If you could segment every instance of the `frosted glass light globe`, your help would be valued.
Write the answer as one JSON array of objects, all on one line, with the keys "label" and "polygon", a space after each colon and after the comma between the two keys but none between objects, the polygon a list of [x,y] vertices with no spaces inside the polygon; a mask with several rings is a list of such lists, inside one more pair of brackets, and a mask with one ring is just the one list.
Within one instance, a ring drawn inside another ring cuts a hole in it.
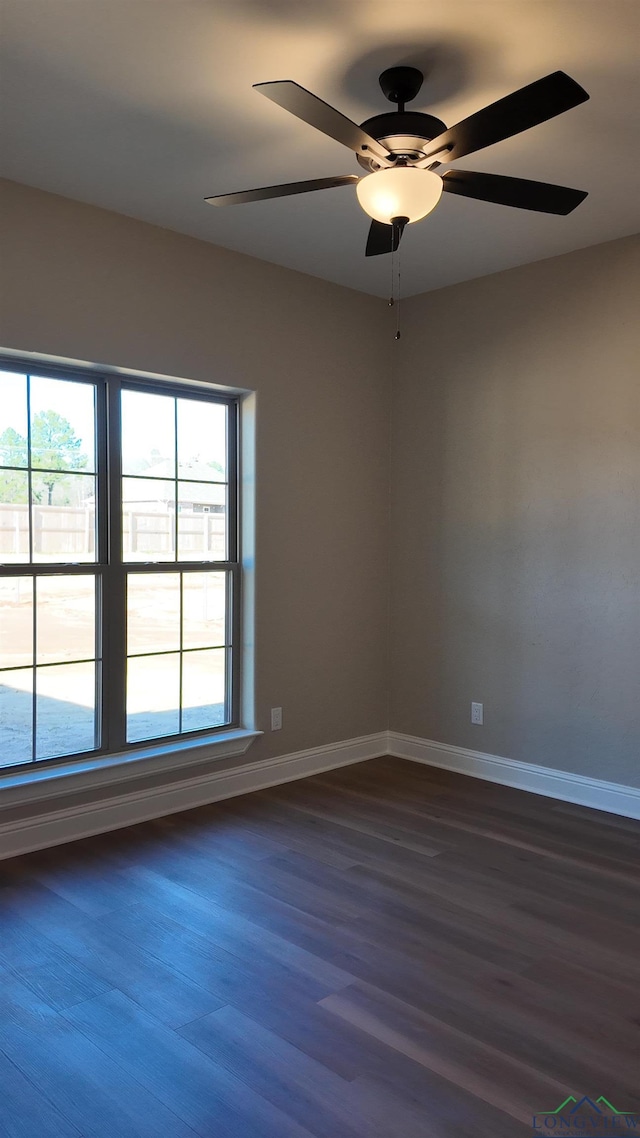
[{"label": "frosted glass light globe", "polygon": [[409,222],[414,222],[424,217],[435,208],[441,196],[443,185],[441,178],[431,171],[414,167],[395,167],[377,171],[362,178],[355,186],[359,202],[364,211],[375,220],[389,225],[394,217],[407,217]]}]

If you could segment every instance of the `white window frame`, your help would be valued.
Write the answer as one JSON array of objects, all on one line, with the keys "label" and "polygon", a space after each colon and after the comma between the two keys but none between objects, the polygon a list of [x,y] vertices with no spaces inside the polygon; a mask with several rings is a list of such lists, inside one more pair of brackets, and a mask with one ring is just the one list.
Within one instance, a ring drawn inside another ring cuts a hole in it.
[{"label": "white window frame", "polygon": [[[20,804],[25,788],[31,800],[35,788],[43,799],[59,792],[62,778],[71,792],[78,787],[92,788],[244,754],[259,733],[255,728],[253,634],[254,590],[254,490],[255,394],[250,391],[114,368],[105,368],[48,357],[11,352],[0,354],[0,369],[94,384],[97,392],[97,422],[98,516],[96,561],[54,565],[32,561],[0,565],[1,576],[93,573],[107,597],[110,616],[102,622],[100,650],[102,679],[96,681],[100,688],[100,747],[83,753],[0,767],[0,790],[5,805]],[[206,399],[228,406],[229,444],[228,561],[124,562],[121,545],[120,393],[126,387],[158,394]],[[226,571],[233,584],[229,634],[233,662],[228,674],[230,722],[222,726],[132,743],[126,741],[125,677],[126,669],[125,591],[127,574],[139,572]],[[107,610],[98,602],[98,611],[105,619]]]}]

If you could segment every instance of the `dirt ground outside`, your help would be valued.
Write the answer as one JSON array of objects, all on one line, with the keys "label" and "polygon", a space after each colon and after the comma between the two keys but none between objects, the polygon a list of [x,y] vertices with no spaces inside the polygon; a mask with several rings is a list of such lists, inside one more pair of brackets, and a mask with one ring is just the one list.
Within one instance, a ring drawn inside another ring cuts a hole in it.
[{"label": "dirt ground outside", "polygon": [[[92,573],[70,576],[42,577],[37,580],[36,666],[34,674],[34,614],[32,578],[26,576],[0,579],[0,717],[0,765],[32,761],[31,738],[35,711],[37,758],[44,758],[94,749],[96,742],[95,584]],[[189,577],[182,594],[182,668],[180,650],[180,573],[138,577],[128,601],[129,651],[149,654],[130,657],[127,670],[127,738],[131,742],[222,724],[225,720],[225,663],[224,632],[225,586],[223,573],[204,571]]]}]

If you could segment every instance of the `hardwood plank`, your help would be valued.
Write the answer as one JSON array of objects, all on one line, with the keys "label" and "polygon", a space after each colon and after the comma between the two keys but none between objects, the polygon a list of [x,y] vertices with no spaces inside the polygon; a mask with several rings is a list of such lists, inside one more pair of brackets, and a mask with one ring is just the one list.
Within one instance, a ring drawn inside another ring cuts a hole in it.
[{"label": "hardwood plank", "polygon": [[0,892],[0,905],[9,910],[19,912],[34,929],[45,934],[44,939],[57,945],[81,976],[85,965],[102,981],[101,991],[117,988],[168,1025],[176,1027],[221,1006],[225,1003],[206,989],[183,976],[110,927],[110,923],[86,918],[61,898],[39,885],[25,883],[22,889],[6,889]]},{"label": "hardwood plank", "polygon": [[69,1009],[65,1014],[69,1022],[125,1070],[129,1071],[143,1086],[204,1138],[239,1138],[309,1138],[309,1131],[272,1105],[220,1065],[212,1062],[199,1050],[176,1032],[163,1026],[119,992],[112,992]]},{"label": "hardwood plank", "polygon": [[549,992],[554,1000],[560,996],[572,1000],[577,1011],[586,1005],[594,1009],[596,1014],[604,1007],[614,1022],[610,1034],[624,1033],[628,1024],[635,1028],[640,1027],[640,987],[636,984],[625,983],[623,979],[615,975],[604,977],[575,962],[550,956],[539,959],[523,972],[523,978],[529,978],[535,983],[537,993]]},{"label": "hardwood plank", "polygon": [[39,1091],[10,1059],[0,1052],[0,1086],[2,1090],[2,1100],[3,1138],[53,1138],[81,1138],[80,1131],[58,1111],[56,1107]]},{"label": "hardwood plank", "polygon": [[60,1010],[75,1003],[108,990],[111,985],[88,967],[73,959],[45,935],[37,931],[19,916],[11,915],[5,910],[2,919],[2,933],[0,937],[0,961],[8,972],[12,974],[52,1007]]},{"label": "hardwood plank", "polygon": [[81,851],[75,856],[68,852],[68,862],[60,867],[46,850],[44,854],[32,855],[29,871],[31,877],[79,908],[85,914],[91,916],[102,916],[130,903],[128,883],[118,872],[103,870],[102,859],[97,855],[88,861],[86,854],[79,861]]},{"label": "hardwood plank", "polygon": [[[302,1124],[306,1121],[313,1134],[320,1138],[333,1138],[338,1134],[343,1138],[357,1138],[364,1120],[355,1105],[350,1084],[320,1063],[234,1008],[227,1007],[181,1029],[181,1035],[196,1045],[218,1065],[223,1066],[250,1087]],[[365,1119],[372,1135],[378,1132],[373,1119]]]},{"label": "hardwood plank", "polygon": [[604,1094],[621,1110],[640,1111],[636,1072],[640,1065],[640,824],[415,764],[383,758],[17,859],[0,865],[0,1075],[7,1089],[0,1097],[0,1133],[23,1138],[277,1138],[510,1138],[531,1132],[532,1112],[568,1094]]},{"label": "hardwood plank", "polygon": [[355,864],[363,864],[378,867],[385,865],[395,865],[400,872],[410,872],[420,865],[422,857],[436,857],[436,848],[430,844],[419,850],[407,850],[390,839],[344,825],[326,815],[301,809],[298,801],[285,805],[273,800],[261,799],[257,809],[248,819],[241,815],[244,824],[265,832],[274,824],[282,823],[285,830],[291,835],[288,844],[291,851],[338,868],[349,868]]},{"label": "hardwood plank", "polygon": [[[621,1023],[602,1006],[589,1002],[589,1017],[565,995],[546,992],[528,978],[502,970],[489,970],[482,976],[426,958],[422,964],[403,965],[400,954],[376,945],[365,945],[348,957],[349,966],[357,978],[356,989],[365,984],[398,999],[483,1043],[496,1047],[552,1076],[561,1069],[577,1084],[604,1078],[623,1095],[634,1091],[640,1055],[638,1030],[630,1023]],[[610,1056],[608,1040],[616,1037],[618,1048],[615,1058]]]},{"label": "hardwood plank", "polygon": [[411,1058],[416,1062],[443,1077],[449,1082],[471,1091],[478,1099],[524,1123],[530,1122],[531,1114],[530,1104],[546,1094],[565,1097],[571,1093],[570,1087],[556,1079],[546,1077],[531,1067],[448,1026],[426,1013],[418,1013],[409,1005],[370,987],[354,985],[352,989],[325,998],[321,1003],[329,1011]]},{"label": "hardwood plank", "polygon": [[223,1004],[233,1000],[250,1003],[254,992],[259,993],[266,984],[283,999],[294,999],[299,996],[306,1000],[317,1000],[335,988],[333,984],[307,975],[279,960],[269,959],[255,952],[246,952],[242,956],[218,945],[206,935],[207,923],[203,934],[165,915],[160,909],[139,905],[110,917],[109,929],[143,947],[148,954],[209,991]]},{"label": "hardwood plank", "polygon": [[[440,904],[454,903],[459,909],[458,920],[465,924],[472,916],[475,925],[488,944],[495,944],[497,951],[507,949],[509,945],[519,945],[524,956],[528,955],[530,964],[535,957],[556,954],[562,959],[579,961],[605,976],[615,974],[625,978],[629,982],[637,982],[640,977],[640,954],[620,950],[614,945],[597,945],[568,930],[559,930],[543,917],[515,911],[513,905],[505,903],[496,885],[491,889],[488,883],[479,888],[472,868],[468,869],[470,882],[464,883],[450,875],[443,859],[439,859],[432,871],[415,886],[419,894],[424,892],[423,905],[434,892]],[[350,871],[361,876],[368,875],[370,871],[363,867]],[[594,901],[594,920],[601,919]],[[365,923],[369,918],[358,921],[359,926]]]},{"label": "hardwood plank", "polygon": [[[429,858],[438,856],[442,849],[426,840],[417,827],[395,826],[387,819],[383,821],[380,816],[380,811],[363,809],[352,801],[343,803],[339,800],[339,809],[336,808],[335,795],[329,791],[325,793],[321,783],[305,793],[299,791],[292,803],[305,815],[328,821],[340,830],[346,830],[349,838],[358,840],[361,835],[374,839],[379,843],[391,844],[396,848],[400,848]],[[288,796],[276,789],[263,793],[264,801],[280,803],[288,801]]]},{"label": "hardwood plank", "polygon": [[339,843],[329,844],[324,840],[323,835],[302,819],[296,824],[290,809],[277,810],[275,803],[267,803],[261,800],[257,805],[257,809],[250,813],[246,807],[234,800],[234,804],[229,807],[229,813],[237,823],[241,823],[243,833],[254,836],[277,835],[281,838],[281,854],[289,851],[302,853],[325,864],[340,868],[347,868],[356,863],[356,855],[352,848],[342,849]]},{"label": "hardwood plank", "polygon": [[[454,911],[451,906],[445,916],[432,904],[427,913],[415,904],[424,898],[411,882],[392,882],[369,868],[358,866],[336,878],[330,878],[328,872],[323,875],[325,882],[332,881],[336,893],[350,902],[359,903],[360,910],[355,927],[361,930],[382,918],[390,929],[409,931],[419,927],[421,937],[437,942],[446,951],[459,951],[470,955],[475,959],[512,968],[525,967],[532,962],[533,955],[525,951],[520,940],[503,938],[503,943],[498,943],[490,930],[486,932],[477,916],[472,922],[463,910]],[[269,861],[264,870],[267,874],[271,866],[285,867],[294,875],[311,884],[316,881],[315,869],[300,859],[292,860],[281,857]]]},{"label": "hardwood plank", "polygon": [[[158,1134],[169,1134],[178,1138],[194,1138],[194,1131],[182,1122],[175,1112],[150,1093],[125,1070],[74,1028],[63,1016],[38,1000],[30,990],[14,980],[3,988],[0,998],[0,1049],[36,1088],[42,1098],[51,1104],[50,1112],[46,1114],[47,1126],[61,1114],[74,1134],[74,1129],[87,1138],[158,1138]],[[3,1135],[11,1122],[6,1103],[3,1098],[0,1102],[0,1118]],[[31,1105],[27,1101],[17,1116],[25,1126],[31,1111]],[[28,1137],[36,1138],[37,1130]]]},{"label": "hardwood plank", "polygon": [[358,1030],[340,1022],[316,1002],[309,1001],[283,1002],[265,989],[244,1008],[237,1007],[238,1012],[244,1010],[248,1016],[318,1063],[348,1081],[353,1081],[359,1074],[368,1073],[376,1077],[389,1070],[389,1064],[394,1058],[387,1049]]},{"label": "hardwood plank", "polygon": [[[542,849],[548,849],[550,843],[563,845],[572,854],[578,850],[592,852],[596,832],[598,849],[618,858],[628,850],[633,863],[637,858],[640,843],[636,824],[631,819],[628,826],[620,825],[628,820],[582,808],[572,808],[591,815],[586,826],[584,813],[578,818],[548,798],[543,828],[540,824],[540,807],[517,800],[517,804],[485,801],[481,816],[485,822],[489,819],[494,825],[490,830],[491,839],[510,844],[510,838],[520,838]],[[405,790],[392,783],[387,786],[383,796],[376,787],[354,785],[340,788],[340,802],[344,806],[353,801],[366,810],[369,816],[386,815],[387,824],[395,820],[409,832],[417,831],[438,846],[451,849],[456,843],[455,836],[446,833],[448,823],[465,821],[472,824],[478,820],[478,801],[460,793],[443,793],[433,798],[422,795],[408,801]],[[315,780],[335,793],[337,772],[327,772]]]},{"label": "hardwood plank", "polygon": [[144,869],[135,873],[144,886],[146,901],[161,909],[163,914],[174,919],[187,928],[207,937],[210,942],[248,963],[258,954],[277,965],[282,964],[293,971],[332,990],[337,990],[351,983],[353,978],[350,974],[281,936],[255,924],[236,912],[231,911],[189,889],[168,880],[155,872]]}]

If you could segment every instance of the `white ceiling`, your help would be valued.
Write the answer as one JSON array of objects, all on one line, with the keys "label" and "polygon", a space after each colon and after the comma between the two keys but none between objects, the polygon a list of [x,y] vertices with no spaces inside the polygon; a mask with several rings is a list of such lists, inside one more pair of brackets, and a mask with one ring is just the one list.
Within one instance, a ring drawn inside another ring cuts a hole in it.
[{"label": "white ceiling", "polygon": [[566,71],[588,90],[592,100],[548,123],[460,161],[460,167],[554,182],[589,190],[589,198],[568,218],[542,215],[446,195],[432,216],[406,230],[402,248],[402,293],[409,295],[636,232],[639,227],[640,167],[638,160],[640,4],[635,0],[227,0],[4,0],[2,85],[3,119],[2,173],[9,178],[104,207],[376,295],[389,290],[389,257],[363,258],[368,223],[352,187],[218,210],[202,202],[206,195],[295,180],[360,171],[352,154],[251,90],[252,83],[285,78],[297,80],[358,122],[390,108],[376,82],[381,69],[407,62],[425,71],[425,84],[412,108],[431,111],[450,125],[484,105],[558,68]]}]

